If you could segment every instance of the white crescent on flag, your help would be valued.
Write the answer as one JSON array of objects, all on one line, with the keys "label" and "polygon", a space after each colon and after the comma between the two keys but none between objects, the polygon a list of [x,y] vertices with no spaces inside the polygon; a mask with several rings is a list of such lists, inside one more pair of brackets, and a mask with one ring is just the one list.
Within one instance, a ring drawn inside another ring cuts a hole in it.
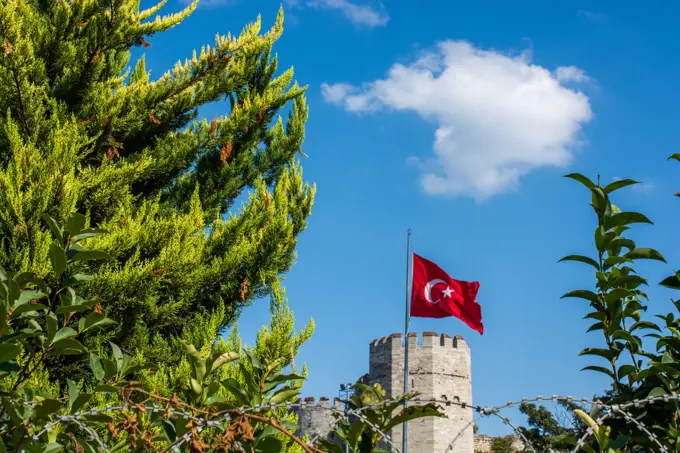
[{"label": "white crescent on flag", "polygon": [[444,280],[438,279],[433,279],[428,282],[425,286],[424,291],[424,295],[427,301],[432,304],[437,304],[440,300],[438,299],[435,301],[432,300],[431,293],[433,287],[438,284],[441,283],[445,284],[446,282]]}]

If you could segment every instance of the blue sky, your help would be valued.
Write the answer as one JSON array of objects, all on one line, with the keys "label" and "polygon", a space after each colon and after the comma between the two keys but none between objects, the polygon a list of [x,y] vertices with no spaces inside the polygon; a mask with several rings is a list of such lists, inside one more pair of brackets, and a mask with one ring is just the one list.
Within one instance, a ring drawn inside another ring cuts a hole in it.
[{"label": "blue sky", "polygon": [[[557,394],[590,397],[606,383],[598,374],[578,371],[593,361],[577,355],[583,347],[600,345],[598,335],[586,335],[585,305],[577,300],[559,300],[570,289],[589,288],[594,278],[585,266],[557,262],[564,254],[591,253],[594,222],[586,189],[560,176],[574,170],[594,177],[599,171],[605,183],[619,177],[632,177],[646,184],[623,191],[614,201],[625,210],[642,210],[656,225],[634,228],[633,235],[639,244],[659,248],[671,264],[646,264],[640,272],[656,283],[680,265],[680,252],[674,242],[680,209],[672,194],[680,189],[680,167],[665,161],[677,148],[680,115],[678,73],[680,7],[668,1],[655,8],[630,1],[569,2],[521,1],[428,1],[300,0],[286,3],[285,33],[276,45],[282,69],[294,65],[298,82],[307,86],[310,111],[303,164],[306,179],[317,184],[318,192],[308,229],[300,239],[297,263],[285,280],[288,297],[300,325],[313,316],[318,330],[299,355],[311,371],[304,396],[336,396],[340,383],[353,381],[368,370],[369,341],[404,329],[405,231],[411,227],[413,251],[438,263],[456,279],[478,280],[486,334],[480,336],[455,319],[412,319],[412,331],[435,331],[462,335],[471,345],[473,357],[473,403],[488,406],[527,396]],[[198,10],[179,27],[150,40],[146,63],[156,78],[203,44],[213,44],[215,33],[238,32],[261,12],[265,28],[273,23],[280,2],[205,0]],[[262,300],[246,310],[238,325],[245,340],[254,341],[256,330],[268,320],[268,303]],[[652,286],[650,313],[671,311],[670,293]],[[498,423],[485,423],[481,430],[494,434],[506,431]],[[163,12],[176,11],[185,4],[170,0]],[[211,105],[207,116],[220,112],[221,106]]]}]

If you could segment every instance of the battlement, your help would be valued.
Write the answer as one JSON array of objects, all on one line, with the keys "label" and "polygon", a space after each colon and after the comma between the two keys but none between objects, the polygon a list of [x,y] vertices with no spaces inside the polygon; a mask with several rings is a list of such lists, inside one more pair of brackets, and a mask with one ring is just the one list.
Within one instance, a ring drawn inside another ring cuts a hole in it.
[{"label": "battlement", "polygon": [[295,432],[299,435],[308,434],[311,439],[317,437],[329,438],[335,442],[337,441],[332,432],[337,422],[334,416],[339,411],[343,411],[343,404],[339,397],[335,397],[332,401],[327,397],[321,397],[317,400],[313,397],[307,397],[296,401],[297,406],[293,407],[293,412],[298,415],[298,421],[299,429]]},{"label": "battlement", "polygon": [[324,397],[320,397],[318,401],[313,397],[297,398],[296,403],[300,409],[308,409],[306,410],[317,408],[326,409],[330,409],[343,410],[343,403],[339,397],[334,397],[331,404],[331,399],[328,397],[322,396]]},{"label": "battlement", "polygon": [[[469,345],[462,337],[457,335],[453,337],[445,333],[439,334],[435,332],[423,332],[419,340],[418,333],[412,332],[408,334],[407,342],[410,350],[414,348],[428,348],[439,347],[461,349],[469,351]],[[402,333],[394,333],[387,336],[372,341],[370,345],[370,354],[379,352],[381,350],[403,348]]]}]

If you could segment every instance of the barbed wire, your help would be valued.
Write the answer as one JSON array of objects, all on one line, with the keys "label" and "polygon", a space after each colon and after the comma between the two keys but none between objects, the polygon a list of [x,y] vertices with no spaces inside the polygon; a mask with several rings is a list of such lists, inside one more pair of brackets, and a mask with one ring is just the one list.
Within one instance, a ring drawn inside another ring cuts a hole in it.
[{"label": "barbed wire", "polygon": [[[379,434],[395,453],[400,451],[394,444],[389,434],[382,431],[362,413],[368,410],[373,410],[394,402],[393,399],[351,409],[345,409],[300,401],[263,405],[246,406],[237,408],[236,412],[224,414],[216,419],[209,420],[193,414],[186,410],[153,404],[147,405],[134,405],[122,404],[87,410],[68,415],[57,415],[55,419],[43,426],[41,430],[32,436],[32,440],[37,441],[44,435],[59,425],[73,424],[88,434],[91,440],[95,441],[102,452],[110,452],[106,444],[97,433],[82,421],[87,417],[122,411],[147,411],[153,413],[164,413],[167,418],[181,418],[195,422],[197,426],[195,432],[191,429],[173,443],[172,450],[177,452],[183,444],[192,440],[193,436],[207,428],[214,428],[224,430],[223,425],[231,421],[234,416],[248,413],[281,409],[291,410],[309,408],[327,410],[338,418],[329,425],[327,435],[340,419],[350,423],[353,416],[367,425],[373,432]],[[655,396],[637,400],[622,404],[609,405],[598,400],[593,400],[553,395],[547,398],[540,395],[533,398],[526,398],[491,407],[484,407],[447,399],[432,399],[414,398],[409,402],[419,404],[434,404],[448,406],[457,406],[464,409],[470,409],[478,414],[459,429],[443,453],[453,450],[457,441],[482,418],[493,416],[498,418],[518,436],[525,447],[536,453],[534,446],[519,428],[499,412],[519,404],[547,402],[579,403],[596,407],[604,412],[594,420],[596,427],[602,426],[605,421],[619,414],[628,423],[632,424],[653,442],[661,452],[669,453],[669,451],[649,428],[632,415],[628,410],[660,402],[680,401],[680,395],[671,395]],[[594,433],[594,428],[590,425],[577,441],[572,453],[577,453]],[[312,448],[324,434],[324,429],[314,435],[307,443]],[[21,403],[26,407],[34,407],[35,401]],[[23,453],[27,452],[28,444],[19,451]]]}]

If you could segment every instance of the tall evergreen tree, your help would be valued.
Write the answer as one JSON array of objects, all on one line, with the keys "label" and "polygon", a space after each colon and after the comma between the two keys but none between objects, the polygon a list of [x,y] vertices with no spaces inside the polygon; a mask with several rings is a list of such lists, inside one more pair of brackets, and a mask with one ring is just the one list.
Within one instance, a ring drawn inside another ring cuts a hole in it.
[{"label": "tall evergreen tree", "polygon": [[[283,31],[283,15],[281,9],[272,29],[262,34],[260,19],[245,27],[240,36],[217,36],[214,46],[206,46],[156,80],[151,80],[143,57],[130,67],[130,48],[137,46],[151,47],[153,35],[178,25],[196,8],[196,1],[179,13],[157,16],[165,1],[141,11],[139,0],[0,0],[0,165],[0,264],[10,272],[31,271],[41,276],[48,275],[50,235],[40,214],[47,213],[62,223],[73,210],[86,214],[89,225],[105,228],[110,233],[81,242],[84,247],[106,251],[114,258],[95,269],[94,280],[82,289],[83,296],[100,295],[104,312],[119,325],[88,340],[91,348],[102,350],[107,339],[151,363],[177,364],[183,353],[176,340],[188,336],[199,350],[213,343],[218,334],[236,321],[241,309],[269,292],[293,263],[297,237],[306,227],[316,189],[303,182],[301,168],[294,158],[301,151],[308,112],[303,88],[293,83],[292,68],[277,76],[277,59],[271,55],[272,47]],[[74,359],[56,364],[54,377],[77,376],[86,363]],[[199,106],[220,101],[225,114],[209,121],[198,117]],[[246,190],[250,194],[237,213],[227,215],[234,202]],[[288,112],[285,124],[280,114],[285,108]]]}]

